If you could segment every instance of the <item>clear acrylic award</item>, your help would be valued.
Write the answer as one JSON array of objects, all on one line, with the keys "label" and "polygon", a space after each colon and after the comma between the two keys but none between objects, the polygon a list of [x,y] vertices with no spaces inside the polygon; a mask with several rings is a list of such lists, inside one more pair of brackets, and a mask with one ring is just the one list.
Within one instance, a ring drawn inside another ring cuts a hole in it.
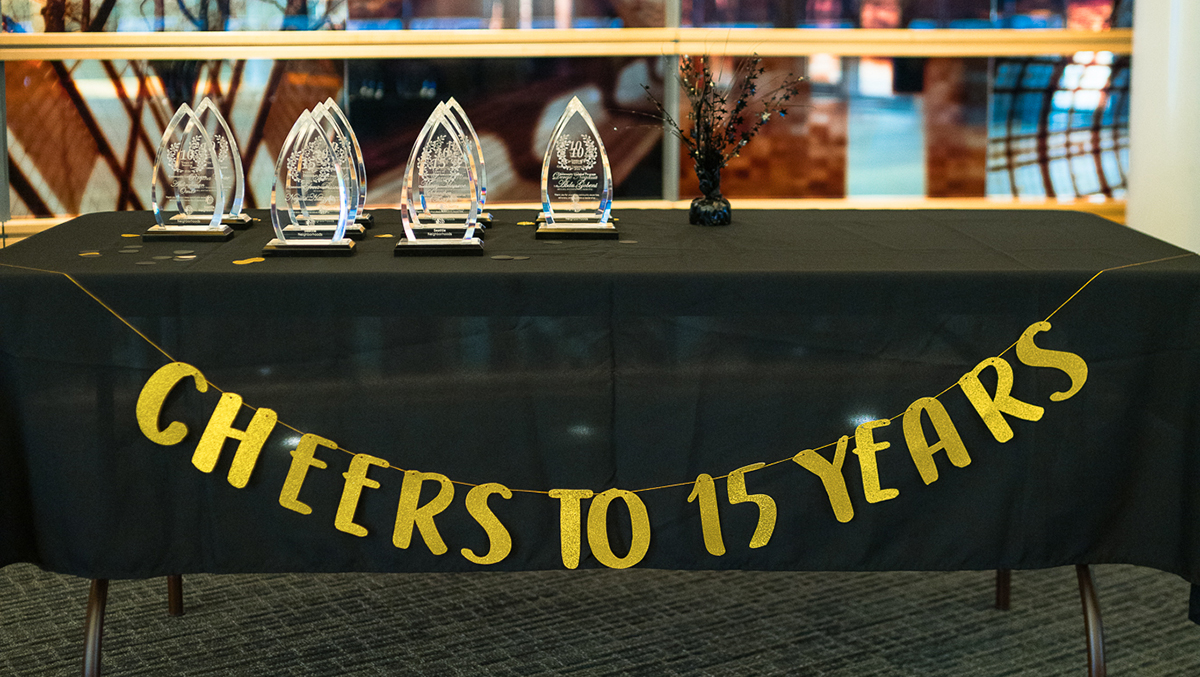
[{"label": "clear acrylic award", "polygon": [[591,117],[577,97],[573,97],[556,125],[544,157],[541,180],[542,212],[539,216],[538,238],[583,238],[608,239],[617,237],[617,231],[610,219],[612,188],[611,171],[603,143]]},{"label": "clear acrylic award", "polygon": [[[338,166],[345,181],[348,209],[344,237],[356,240],[363,238],[364,227],[356,221],[360,199],[361,191],[351,143],[344,130],[330,110],[327,101],[314,107],[311,112],[312,118],[333,149],[332,161]],[[333,230],[337,224],[339,216],[337,210],[317,210],[311,214],[312,221],[317,229]],[[290,224],[283,227],[286,232],[300,231],[311,229],[307,226]]]},{"label": "clear acrylic award", "polygon": [[367,177],[363,153],[348,118],[332,98],[328,98],[324,103],[335,123],[349,141],[348,156],[355,170],[358,186],[358,198],[354,222],[367,228],[373,224],[373,217],[365,211],[365,207],[367,191]]},{"label": "clear acrylic award", "polygon": [[304,111],[289,132],[276,163],[271,198],[271,218],[276,237],[263,248],[263,255],[348,255],[354,252],[354,242],[344,235],[350,210],[347,181],[329,136],[309,111]]},{"label": "clear acrylic award", "polygon": [[232,236],[232,229],[221,224],[225,199],[222,176],[212,141],[194,111],[185,102],[176,112],[166,127],[158,149],[152,175],[151,195],[156,224],[143,235],[145,240],[222,241]]},{"label": "clear acrylic award", "polygon": [[222,181],[222,187],[225,197],[222,209],[222,223],[238,229],[244,229],[250,226],[251,218],[242,211],[245,188],[245,179],[239,150],[234,136],[224,117],[209,97],[205,97],[195,110],[196,117],[211,140]]},{"label": "clear acrylic award", "polygon": [[477,232],[479,205],[475,167],[467,139],[445,104],[440,102],[418,136],[409,157],[401,192],[400,212],[405,235],[395,248],[396,255],[482,255],[484,243]]},{"label": "clear acrylic award", "polygon": [[451,97],[445,104],[463,132],[473,159],[475,163],[478,199],[480,212],[477,218],[481,225],[491,224],[492,219],[490,213],[484,211],[486,205],[487,187],[486,169],[483,156],[482,147],[478,136],[465,111],[455,98]]}]

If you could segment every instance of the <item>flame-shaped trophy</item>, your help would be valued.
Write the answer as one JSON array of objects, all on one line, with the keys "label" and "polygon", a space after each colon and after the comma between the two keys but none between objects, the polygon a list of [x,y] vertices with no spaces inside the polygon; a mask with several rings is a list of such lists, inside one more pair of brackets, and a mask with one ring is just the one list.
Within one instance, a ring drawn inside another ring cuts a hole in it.
[{"label": "flame-shaped trophy", "polygon": [[[357,241],[363,237],[365,226],[356,220],[364,199],[353,141],[335,113],[336,107],[331,108],[329,100],[316,105],[311,111],[311,117],[333,149],[331,160],[340,170],[345,182],[348,210],[344,236]],[[339,217],[338,211],[334,209],[317,209],[309,213],[309,220],[304,223],[290,223],[284,226],[285,233],[303,232],[314,229],[332,231],[336,228]],[[330,194],[328,204],[334,204]]]},{"label": "flame-shaped trophy", "polygon": [[349,185],[357,180],[349,178],[335,147],[339,137],[333,126],[321,124],[312,112],[305,110],[294,124],[283,145],[276,163],[271,198],[271,218],[276,237],[263,248],[264,256],[341,256],[353,254],[354,242],[346,236],[346,228],[352,212]]},{"label": "flame-shaped trophy", "polygon": [[556,124],[544,157],[541,179],[542,213],[538,216],[539,226],[535,235],[539,239],[617,239],[618,233],[610,218],[612,190],[611,170],[602,140],[590,115],[577,97],[573,97]]},{"label": "flame-shaped trophy", "polygon": [[151,196],[156,225],[146,231],[142,238],[148,241],[165,240],[188,241],[225,241],[234,234],[230,227],[222,224],[226,202],[225,184],[212,138],[193,110],[185,103],[180,106],[166,127],[158,149],[152,175]]},{"label": "flame-shaped trophy", "polygon": [[475,161],[472,154],[471,145],[454,115],[445,103],[439,103],[418,136],[409,157],[402,186],[400,207],[404,236],[395,247],[396,256],[421,255],[483,255],[483,241],[478,231],[479,193]]}]

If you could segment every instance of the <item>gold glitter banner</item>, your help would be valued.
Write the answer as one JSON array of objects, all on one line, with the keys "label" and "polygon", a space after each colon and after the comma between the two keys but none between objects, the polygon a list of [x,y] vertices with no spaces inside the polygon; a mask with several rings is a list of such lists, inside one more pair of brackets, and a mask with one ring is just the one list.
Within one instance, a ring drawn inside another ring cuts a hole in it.
[{"label": "gold glitter banner", "polygon": [[[551,489],[548,496],[559,501],[561,554],[565,568],[577,568],[582,550],[583,500],[587,500],[586,536],[589,549],[600,563],[614,569],[634,566],[647,554],[652,534],[647,509],[637,492],[614,488],[597,494],[589,489]],[[238,394],[226,392],[221,396],[195,448],[191,463],[202,472],[212,473],[227,438],[239,441],[227,476],[230,485],[244,489],[278,417],[273,410],[258,407],[245,431],[232,426],[243,400]],[[444,474],[404,469],[392,541],[395,548],[409,549],[415,530],[433,555],[443,555],[450,550],[439,533],[435,518],[455,500],[454,482]],[[1014,437],[1006,416],[1033,421],[1041,420],[1045,408],[1012,397],[1014,378],[1011,364],[1002,357],[986,358],[956,383],[997,441],[1003,443]],[[946,408],[935,397],[921,397],[901,415],[905,441],[914,464],[926,486],[938,479],[937,454],[944,451],[949,464],[962,469],[972,461]],[[136,405],[136,420],[146,438],[159,445],[172,446],[183,442],[188,426],[175,420],[162,427],[162,408],[172,390],[189,379],[199,392],[206,392],[209,383],[197,368],[179,361],[162,366],[143,386]],[[1046,320],[1027,327],[1015,345],[1018,360],[1027,366],[1060,371],[1070,379],[1070,389],[1049,396],[1055,403],[1076,395],[1087,381],[1087,363],[1077,354],[1039,347],[1033,338],[1052,327]],[[821,480],[837,521],[853,520],[854,512],[843,470],[850,437],[839,438],[832,462],[813,449],[801,450],[791,460]],[[492,493],[508,500],[514,490],[497,483],[473,486],[465,499],[468,512],[488,535],[492,547],[484,557],[464,549],[461,556],[480,565],[500,562],[512,551],[512,536],[486,504]],[[380,482],[367,476],[372,467],[400,469],[381,458],[361,453],[351,459],[333,525],[339,530],[362,538],[369,530],[353,521],[363,490],[381,488]],[[876,456],[892,444],[875,440],[874,430],[891,425],[893,418],[862,422],[855,431],[853,455],[857,456],[865,499],[870,505],[898,498],[900,490],[882,487]],[[304,515],[313,510],[299,499],[309,468],[327,469],[327,463],[315,457],[318,448],[341,449],[335,442],[306,432],[292,452],[292,461],[279,496],[279,505]],[[770,543],[778,513],[775,502],[769,495],[747,493],[746,474],[766,468],[764,461],[733,470],[725,477],[729,504],[755,503],[760,517],[748,547],[757,549]],[[705,548],[719,557],[725,550],[713,477],[700,473],[687,502],[698,500]],[[618,498],[627,505],[633,535],[629,550],[623,557],[613,552],[608,535],[609,505]],[[423,505],[418,502],[425,482],[438,485],[437,495]],[[989,393],[979,377],[988,368],[996,373],[995,393]],[[937,439],[929,440],[923,426],[923,417],[928,418]]]}]

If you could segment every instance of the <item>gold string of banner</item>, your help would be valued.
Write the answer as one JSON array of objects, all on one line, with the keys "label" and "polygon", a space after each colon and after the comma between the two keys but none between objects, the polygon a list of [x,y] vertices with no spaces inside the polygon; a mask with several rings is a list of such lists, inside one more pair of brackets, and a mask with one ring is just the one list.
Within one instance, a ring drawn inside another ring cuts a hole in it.
[{"label": "gold string of banner", "polygon": [[[171,362],[178,362],[176,359],[68,273],[60,271],[0,263],[0,267],[4,267],[63,276],[74,285]],[[1102,269],[1093,275],[1045,318],[1047,322],[1079,295],[1087,287],[1104,273],[1195,256],[1198,254],[1188,252],[1182,254]],[[689,486],[694,485],[694,480],[630,490],[634,493],[644,493],[665,489]],[[509,489],[513,492],[548,495],[550,491],[526,489]],[[790,455],[781,459],[766,463],[763,468],[775,466],[792,460],[793,456]],[[958,386],[957,382],[944,389],[932,398],[936,400]],[[298,434],[306,433],[278,419],[278,424]],[[480,484],[450,479],[452,483],[462,486],[476,487]],[[836,441],[812,449],[819,451],[836,445]],[[1001,357],[1016,346],[1016,341],[996,356]],[[387,469],[405,472],[404,468],[389,463]],[[353,456],[355,453],[338,445],[337,450]],[[227,392],[209,381],[209,386],[223,394]],[[254,411],[259,410],[243,400],[242,406]],[[729,473],[711,478],[715,480],[728,479]],[[900,413],[887,420],[893,421],[904,415]]]}]

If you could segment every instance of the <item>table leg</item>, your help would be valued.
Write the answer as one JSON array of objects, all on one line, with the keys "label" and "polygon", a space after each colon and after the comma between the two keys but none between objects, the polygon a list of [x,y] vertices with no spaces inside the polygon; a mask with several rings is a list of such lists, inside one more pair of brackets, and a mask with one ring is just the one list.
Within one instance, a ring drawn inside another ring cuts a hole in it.
[{"label": "table leg", "polygon": [[168,602],[168,612],[170,616],[175,617],[182,616],[184,612],[182,581],[182,575],[169,575],[167,578]]},{"label": "table leg", "polygon": [[109,581],[105,579],[92,579],[87,608],[85,627],[85,647],[82,673],[83,677],[99,677],[101,673],[101,648],[105,608]]},{"label": "table leg", "polygon": [[1089,566],[1085,565],[1076,565],[1076,569],[1084,615],[1084,628],[1087,641],[1089,677],[1106,677],[1106,663],[1104,654],[1103,630],[1100,609]]},{"label": "table leg", "polygon": [[1011,586],[1011,570],[1007,569],[996,569],[996,591],[995,608],[999,610],[1006,611],[1010,610]]}]

